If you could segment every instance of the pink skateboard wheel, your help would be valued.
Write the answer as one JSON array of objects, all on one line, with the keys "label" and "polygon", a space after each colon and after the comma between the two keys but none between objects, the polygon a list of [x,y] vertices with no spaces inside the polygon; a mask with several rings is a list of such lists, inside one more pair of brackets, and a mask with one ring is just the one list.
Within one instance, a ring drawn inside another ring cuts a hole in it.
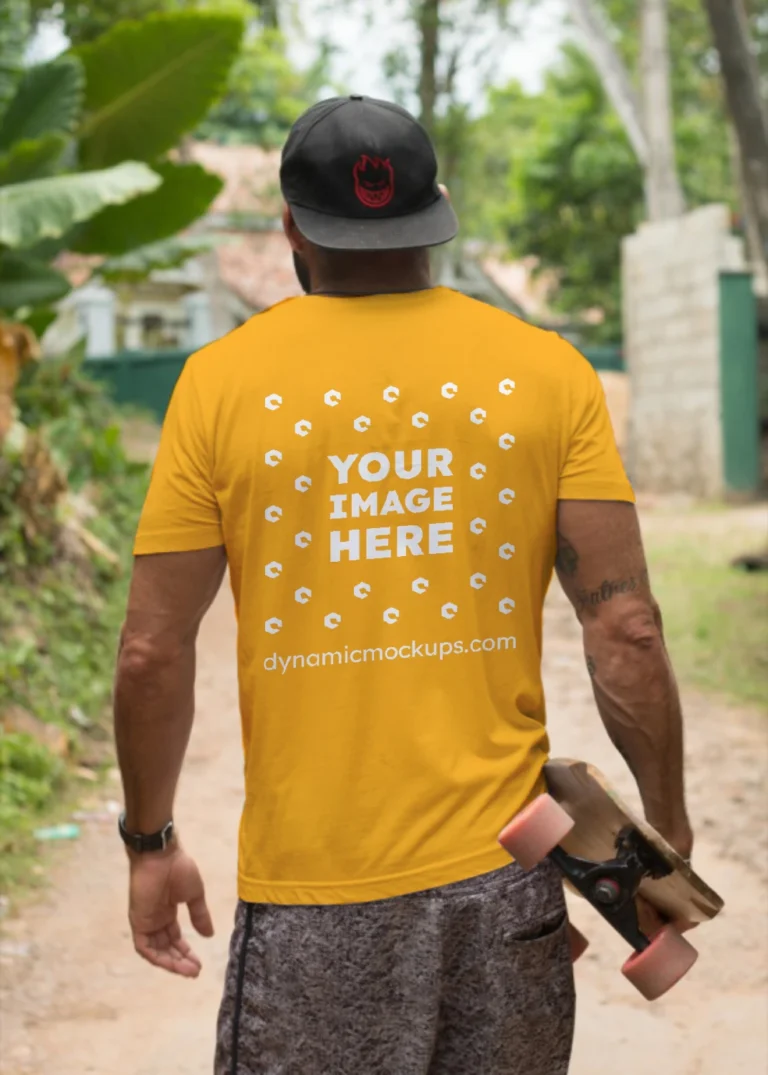
[{"label": "pink skateboard wheel", "polygon": [[627,960],[622,968],[622,973],[647,1000],[653,1000],[663,995],[682,979],[695,963],[698,957],[698,952],[672,925],[666,925],[653,938],[648,948],[639,953],[635,953]]},{"label": "pink skateboard wheel", "polygon": [[529,870],[542,861],[551,850],[570,832],[574,825],[574,821],[558,802],[548,794],[542,794],[516,815],[500,834],[498,840],[523,869]]}]

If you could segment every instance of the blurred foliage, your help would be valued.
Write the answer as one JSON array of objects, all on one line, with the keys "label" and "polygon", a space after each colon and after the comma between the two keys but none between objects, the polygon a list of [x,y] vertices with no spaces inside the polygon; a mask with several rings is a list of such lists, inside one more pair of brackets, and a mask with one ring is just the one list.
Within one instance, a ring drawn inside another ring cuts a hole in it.
[{"label": "blurred foliage", "polygon": [[[16,572],[46,564],[58,555],[57,541],[60,528],[53,524],[63,509],[54,499],[43,508],[51,515],[51,525],[29,526],[29,497],[21,497],[20,492],[29,486],[30,475],[25,465],[25,447],[30,430],[50,454],[50,461],[66,479],[67,488],[75,494],[85,490],[94,503],[94,517],[88,528],[110,547],[120,548],[125,539],[125,525],[130,532],[138,496],[146,479],[146,467],[128,460],[123,449],[118,421],[119,415],[101,386],[87,377],[82,370],[82,346],[70,355],[24,366],[15,396],[19,422],[0,449],[0,578],[12,577]],[[110,573],[109,564],[99,561],[98,571]],[[30,505],[40,512],[43,506],[38,503]]]},{"label": "blurred foliage", "polygon": [[[51,304],[69,289],[68,281],[49,264],[61,249],[113,254],[112,273],[142,274],[148,264],[176,264],[192,249],[182,240],[168,239],[203,214],[222,184],[198,165],[172,162],[165,157],[203,117],[223,88],[240,45],[246,0],[218,3],[213,11],[179,10],[203,5],[169,3],[161,14],[154,4],[34,5],[36,13],[63,14],[78,48],[51,62],[23,69],[28,3],[10,3],[19,24],[9,22],[5,4],[0,15],[0,308],[18,312],[40,332],[52,318]],[[146,488],[147,467],[129,461],[122,446],[118,412],[101,388],[83,375],[81,351],[58,359],[26,365],[12,397],[4,384],[5,420],[0,447],[0,736],[0,886],[12,877],[20,856],[34,852],[33,826],[56,808],[71,781],[72,763],[107,755],[102,723],[109,698],[117,635],[125,603],[131,541]],[[128,13],[141,21],[117,21]]]},{"label": "blurred foliage", "polygon": [[558,284],[551,303],[556,310],[575,318],[592,307],[604,310],[604,321],[586,331],[593,342],[613,342],[621,337],[620,294],[620,244],[623,236],[632,232],[643,216],[643,176],[621,125],[608,102],[599,79],[588,59],[574,46],[565,47],[559,65],[548,73],[541,94],[528,95],[516,84],[491,93],[489,112],[473,126],[475,182],[469,181],[465,195],[465,217],[474,223],[473,230],[489,239],[502,238],[514,257],[536,256],[539,270],[553,272]]},{"label": "blurred foliage", "polygon": [[250,24],[251,30],[231,71],[225,93],[195,131],[197,137],[224,143],[249,143],[271,148],[281,146],[293,122],[315,99],[328,80],[327,47],[320,45],[316,61],[305,71],[298,70],[288,57],[285,38],[279,29],[281,6],[291,7],[274,0],[259,4],[242,0],[77,0],[32,0],[32,11],[36,22],[58,17],[73,45],[92,43],[124,20],[144,21],[151,14],[187,11],[231,12]]},{"label": "blurred foliage", "polygon": [[[159,177],[141,162],[127,161],[113,167],[94,171],[27,180],[0,187],[0,247],[17,248],[30,248],[43,241],[59,239],[68,234],[74,226],[111,206],[113,210],[140,194],[145,194],[160,185]],[[0,308],[11,312],[16,308],[6,294],[0,292]]]},{"label": "blurred foliage", "polygon": [[[676,108],[679,94],[694,86],[699,76],[709,80],[718,73],[718,59],[712,40],[706,13],[701,0],[669,0],[669,35]],[[598,5],[618,32],[616,43],[630,71],[637,71],[640,42],[640,6],[633,0],[597,0]],[[761,69],[768,76],[768,4],[763,0],[740,0],[747,14],[750,37]]]},{"label": "blurred foliage", "polygon": [[48,804],[57,787],[61,783],[63,764],[30,735],[18,733],[5,733],[0,730],[0,831],[20,820],[27,810],[39,811]]},{"label": "blurred foliage", "polygon": [[[221,188],[221,180],[195,164],[180,164],[164,159],[188,129],[200,121],[225,84],[230,67],[239,51],[244,20],[232,10],[242,10],[243,0],[220,4],[220,12],[192,11],[150,15],[141,22],[118,22],[93,42],[48,63],[32,66],[15,78],[14,91],[0,115],[0,310],[28,316],[35,306],[49,304],[68,290],[68,281],[48,264],[61,249],[120,255],[145,244],[154,244],[189,226],[203,213]],[[6,34],[6,67],[12,67],[14,43]],[[0,33],[0,71],[4,60],[4,39]]]},{"label": "blurred foliage", "polygon": [[[540,270],[551,273],[558,284],[551,301],[553,309],[577,320],[587,310],[602,309],[603,323],[583,325],[584,338],[595,343],[620,339],[620,239],[633,231],[644,216],[642,174],[621,125],[607,99],[593,65],[575,45],[565,45],[558,63],[547,73],[542,92],[529,94],[516,83],[489,92],[485,113],[475,120],[458,108],[446,116],[447,146],[458,164],[455,196],[466,233],[505,244],[512,257],[535,256]],[[676,145],[679,169],[688,207],[722,200],[736,207],[738,201],[722,88],[706,17],[698,0],[670,0],[670,33]],[[632,0],[600,0],[616,31],[616,42],[631,72],[636,71],[639,43],[638,8]],[[757,41],[768,41],[768,18],[752,20]],[[761,55],[768,58],[764,43]]]},{"label": "blurred foliage", "polygon": [[[4,598],[0,604],[0,715],[21,710],[36,726],[60,728],[69,744],[67,760],[54,755],[44,739],[13,731],[0,733],[0,889],[14,877],[20,857],[35,851],[32,829],[51,813],[71,783],[71,764],[104,754],[105,728],[117,638],[125,604],[132,540],[146,488],[149,468],[128,459],[121,444],[120,414],[101,388],[84,375],[79,352],[65,358],[25,365],[15,396],[19,420],[0,450],[0,584]],[[49,450],[51,463],[68,479],[69,496],[45,506],[51,526],[32,526],[18,490],[30,485],[30,473],[21,464],[23,443],[17,433],[26,431]],[[118,554],[117,561],[72,548],[63,538],[71,512],[84,513],[89,532]]]},{"label": "blurred foliage", "polygon": [[0,303],[11,311],[24,306],[37,306],[53,302],[65,296],[70,289],[68,281],[57,271],[39,259],[34,258],[22,252],[10,251],[0,251]]},{"label": "blurred foliage", "polygon": [[34,24],[53,19],[59,20],[67,37],[74,46],[91,42],[114,27],[116,23],[128,20],[141,21],[151,15],[160,13],[201,10],[233,12],[243,18],[252,16],[254,8],[247,0],[29,0],[29,6]]},{"label": "blurred foliage", "polygon": [[267,29],[248,37],[238,58],[233,65],[226,92],[195,132],[198,137],[224,143],[252,143],[268,148],[280,147],[286,139],[289,129],[302,112],[317,100],[321,90],[328,81],[328,49],[322,46],[314,63],[307,71],[299,71],[288,58],[285,37],[277,29]]},{"label": "blurred foliage", "polygon": [[163,181],[155,189],[131,199],[127,204],[107,207],[84,224],[73,237],[70,245],[73,250],[88,254],[100,253],[118,256],[170,238],[204,214],[223,186],[223,180],[195,163],[180,163],[161,161],[153,164],[153,172]]},{"label": "blurred foliage", "polygon": [[229,70],[239,53],[244,22],[234,15],[203,11],[154,14],[140,22],[119,22],[95,41],[74,50],[86,70],[85,113],[79,132],[79,156],[84,168],[106,167],[125,159],[152,162],[177,146],[181,136],[199,122],[224,88]]},{"label": "blurred foliage", "polygon": [[[576,322],[586,311],[603,310],[601,323],[583,323],[584,338],[594,343],[620,339],[620,246],[622,237],[633,231],[645,214],[641,170],[589,60],[572,44],[566,43],[539,92],[526,92],[517,82],[494,88],[494,60],[498,49],[532,9],[532,0],[518,0],[503,6],[495,40],[486,40],[475,1],[440,0],[435,77],[437,90],[434,131],[442,179],[449,184],[464,236],[502,245],[512,257],[534,256],[556,285],[550,305]],[[722,87],[707,18],[700,0],[669,0],[675,137],[680,173],[689,207],[720,200],[736,207],[738,198]],[[633,79],[638,82],[639,6],[634,0],[597,0],[613,29],[613,37]],[[425,60],[424,52],[400,46],[385,58],[385,73],[399,102],[412,106]],[[763,70],[768,72],[768,10],[764,0],[747,0],[753,39]],[[461,95],[459,73],[468,67],[480,72],[490,87],[481,115]],[[417,24],[425,0],[412,4],[412,16]]]},{"label": "blurred foliage", "polygon": [[17,82],[14,95],[8,103],[0,122],[0,151],[6,153],[16,144],[35,140],[44,135],[55,133],[66,135],[72,134],[83,104],[84,76],[80,62],[69,56],[61,56],[50,62],[27,68]]},{"label": "blurred foliage", "polygon": [[104,282],[109,285],[141,282],[155,271],[175,268],[185,263],[190,257],[207,252],[222,241],[220,236],[216,237],[209,235],[183,235],[146,245],[121,255],[110,258],[100,266],[99,275]]},{"label": "blurred foliage", "polygon": [[74,46],[92,41],[122,20],[140,20],[151,14],[177,6],[172,3],[160,3],[156,0],[52,0],[31,0],[32,15],[36,23],[54,18],[60,21],[65,34]]},{"label": "blurred foliage", "polygon": [[4,0],[0,7],[0,110],[2,110],[14,94],[15,87],[23,71],[24,51],[29,38],[30,28],[30,9],[29,0]]}]

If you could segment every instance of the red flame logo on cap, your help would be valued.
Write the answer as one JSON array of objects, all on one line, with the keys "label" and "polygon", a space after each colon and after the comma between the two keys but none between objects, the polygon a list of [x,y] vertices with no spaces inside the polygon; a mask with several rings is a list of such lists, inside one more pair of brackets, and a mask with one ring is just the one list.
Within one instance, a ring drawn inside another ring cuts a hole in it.
[{"label": "red flame logo on cap", "polygon": [[394,171],[389,159],[384,159],[363,154],[355,164],[353,170],[355,193],[359,201],[367,207],[379,209],[384,207],[390,203],[394,195]]}]

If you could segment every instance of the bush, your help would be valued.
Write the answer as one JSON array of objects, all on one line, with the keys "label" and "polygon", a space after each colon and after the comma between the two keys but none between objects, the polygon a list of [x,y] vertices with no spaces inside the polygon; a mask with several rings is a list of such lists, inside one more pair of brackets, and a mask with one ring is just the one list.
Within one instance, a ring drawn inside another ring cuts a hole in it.
[{"label": "bush", "polygon": [[[66,487],[73,493],[85,492],[97,513],[88,528],[119,551],[125,540],[125,529],[135,526],[135,516],[146,484],[147,466],[128,460],[122,446],[119,413],[101,385],[90,380],[82,371],[82,354],[75,354],[26,366],[15,394],[19,420],[0,449],[0,576],[40,567],[52,562],[60,554],[61,494]],[[105,564],[96,564],[93,571],[103,573]]]},{"label": "bush", "polygon": [[[101,388],[83,373],[79,354],[25,368],[15,396],[20,419],[0,449],[0,582],[4,594],[0,606],[0,717],[17,706],[41,721],[64,728],[71,745],[71,761],[98,766],[108,753],[105,726],[119,628],[125,605],[132,540],[147,483],[148,467],[129,460],[121,444],[120,412]],[[54,811],[67,786],[68,766],[33,736],[0,728],[0,849],[3,853],[0,889],[27,873],[21,864],[36,847],[32,831],[46,813]],[[63,493],[66,488],[78,499],[86,528],[117,555],[117,562],[79,550],[76,556],[63,538],[65,515],[73,510]]]},{"label": "bush", "polygon": [[43,746],[28,735],[16,733],[7,734],[0,730],[0,834],[0,848],[4,853],[13,848],[13,831],[30,819],[30,814],[40,814],[51,802],[56,792],[62,788],[64,777],[64,764]]}]

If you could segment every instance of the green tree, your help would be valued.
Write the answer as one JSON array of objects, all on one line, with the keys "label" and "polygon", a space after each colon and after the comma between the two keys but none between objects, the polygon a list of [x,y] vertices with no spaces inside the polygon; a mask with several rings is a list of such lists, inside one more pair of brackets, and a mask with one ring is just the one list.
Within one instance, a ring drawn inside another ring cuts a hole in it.
[{"label": "green tree", "polygon": [[559,64],[548,73],[542,93],[529,96],[516,84],[491,94],[488,112],[473,128],[473,173],[468,178],[473,192],[467,206],[469,227],[488,238],[503,237],[513,257],[536,256],[539,271],[552,272],[557,282],[553,306],[576,319],[588,309],[603,310],[603,322],[586,330],[595,340],[614,340],[620,337],[619,265],[621,237],[632,232],[643,215],[643,173],[590,61],[575,46],[566,46]]},{"label": "green tree", "polygon": [[36,23],[55,17],[61,20],[66,34],[74,45],[90,43],[108,31],[118,22],[128,20],[141,21],[151,13],[202,10],[233,13],[251,26],[240,54],[232,68],[225,93],[194,132],[195,136],[225,143],[253,143],[272,148],[282,144],[292,124],[305,108],[312,104],[327,81],[327,47],[320,44],[316,61],[305,71],[298,70],[288,58],[285,38],[279,28],[281,10],[291,10],[291,0],[95,0],[31,0]]},{"label": "green tree", "polygon": [[254,143],[269,148],[281,146],[290,128],[299,115],[317,99],[321,89],[327,82],[327,50],[321,47],[319,56],[307,72],[298,70],[287,56],[285,38],[278,29],[264,29],[250,35],[232,69],[225,94],[214,107],[196,131],[197,136],[225,143]]},{"label": "green tree", "polygon": [[141,21],[151,14],[196,10],[207,8],[213,11],[232,11],[242,17],[254,14],[254,10],[247,0],[171,0],[29,0],[34,24],[54,18],[60,21],[71,44],[75,46],[91,42],[120,22],[131,20]]},{"label": "green tree", "polygon": [[165,238],[188,226],[205,210],[221,187],[221,180],[195,164],[176,163],[165,158],[186,131],[200,121],[218,95],[239,48],[243,23],[233,15],[192,12],[149,16],[143,23],[127,22],[53,62],[29,68],[17,77],[9,103],[0,112],[0,309],[15,315],[60,298],[69,288],[67,280],[48,263],[62,249],[116,255]]},{"label": "green tree", "polygon": [[[490,92],[486,111],[478,120],[465,121],[459,185],[464,193],[462,219],[465,232],[493,241],[504,241],[513,256],[535,255],[541,270],[551,272],[559,284],[552,299],[555,308],[577,319],[585,310],[602,309],[605,318],[600,325],[584,324],[585,334],[599,340],[620,338],[620,251],[622,238],[633,231],[644,215],[641,165],[590,61],[576,46],[567,46],[540,94],[527,95],[517,84]],[[738,204],[738,192],[716,56],[700,0],[671,0],[671,41],[675,139],[681,179],[687,204],[692,207],[714,200]],[[629,0],[600,0],[616,31],[615,42],[628,71],[637,71],[639,28],[637,5]]]},{"label": "green tree", "polygon": [[[461,218],[465,219],[467,199],[472,197],[468,187],[468,156],[473,152],[471,102],[462,97],[459,87],[462,71],[473,70],[478,81],[491,85],[500,51],[516,31],[512,17],[517,8],[524,13],[524,0],[410,0],[409,15],[415,31],[413,47],[398,47],[385,57],[384,70],[396,101],[415,111],[435,142],[439,162],[440,178],[449,186],[454,204]],[[436,257],[460,257],[461,244],[455,244],[446,251],[436,251]]]},{"label": "green tree", "polygon": [[53,18],[59,19],[67,37],[73,45],[87,44],[122,20],[140,20],[155,12],[177,6],[176,0],[161,2],[157,0],[52,0],[31,0],[30,4],[35,25]]},{"label": "green tree", "polygon": [[[716,55],[706,15],[700,0],[669,0],[669,35],[672,64],[671,78],[676,140],[681,163],[681,177],[691,204],[699,204],[708,198],[734,197],[735,188],[725,108]],[[600,5],[614,30],[616,45],[629,71],[637,73],[639,58],[640,17],[636,0],[600,0]],[[692,150],[705,147],[692,177],[683,162],[690,160]]]}]

